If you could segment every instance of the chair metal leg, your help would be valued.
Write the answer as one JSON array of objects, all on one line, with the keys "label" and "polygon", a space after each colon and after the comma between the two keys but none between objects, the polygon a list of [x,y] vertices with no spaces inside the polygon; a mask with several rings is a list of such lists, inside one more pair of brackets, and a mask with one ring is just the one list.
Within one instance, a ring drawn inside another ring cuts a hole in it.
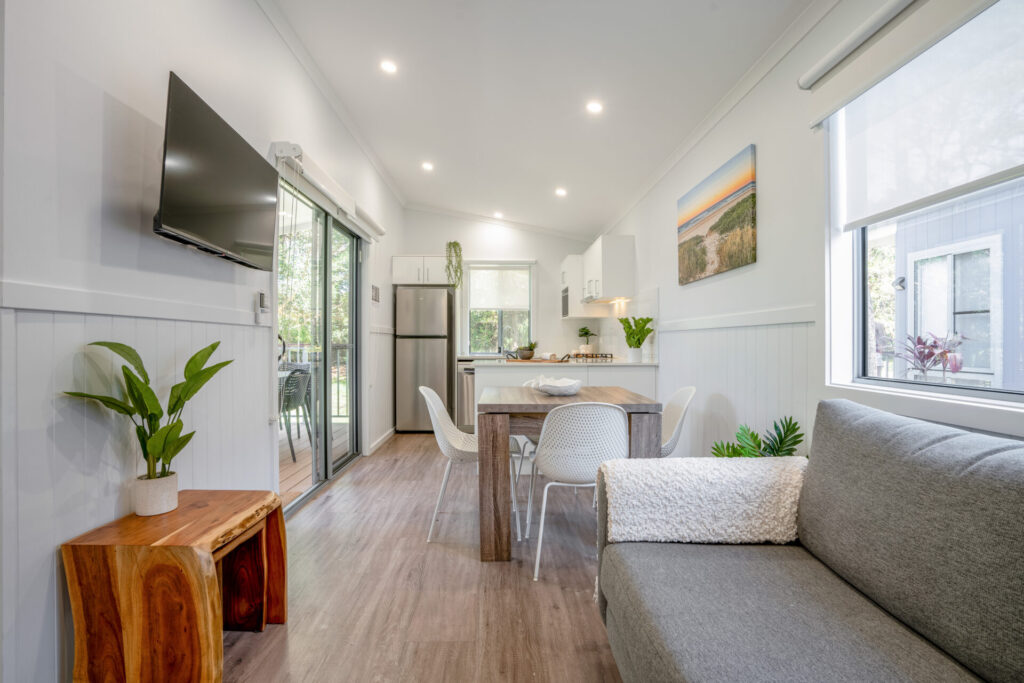
[{"label": "chair metal leg", "polygon": [[305,405],[301,405],[301,410],[307,433],[307,437],[312,445],[311,426],[310,417]]},{"label": "chair metal leg", "polygon": [[431,542],[433,529],[437,518],[438,517],[441,504],[449,478],[452,465],[452,461],[448,460],[445,468],[441,486],[429,528],[427,542]]},{"label": "chair metal leg", "polygon": [[539,573],[539,567],[541,555],[545,517],[546,511],[546,505],[549,488],[557,482],[550,482],[545,486],[542,501],[542,505],[539,529],[533,580],[537,582]]},{"label": "chair metal leg", "polygon": [[516,528],[517,542],[521,542],[522,540],[520,517],[517,500],[514,471],[514,464],[510,459],[510,489],[513,514],[515,514]]},{"label": "chair metal leg", "polygon": [[526,524],[526,530],[525,537],[529,540],[532,519],[534,492],[534,486],[538,473],[536,466],[532,464],[531,467],[531,477],[528,498],[528,504]]},{"label": "chair metal leg", "polygon": [[288,440],[289,445],[293,462],[297,462],[291,434],[291,421],[289,412],[284,412],[285,426],[286,435]]}]

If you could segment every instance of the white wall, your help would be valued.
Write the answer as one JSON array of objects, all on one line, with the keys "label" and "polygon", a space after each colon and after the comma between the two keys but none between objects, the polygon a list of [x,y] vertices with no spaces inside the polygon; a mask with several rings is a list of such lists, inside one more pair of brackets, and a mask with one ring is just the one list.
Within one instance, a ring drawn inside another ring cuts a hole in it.
[{"label": "white wall", "polygon": [[[51,681],[68,679],[72,645],[58,544],[128,511],[126,483],[140,470],[137,452],[125,424],[91,406],[60,396],[66,388],[99,388],[112,365],[108,353],[82,349],[88,340],[113,339],[137,345],[164,395],[188,354],[215,339],[223,341],[216,357],[236,360],[194,399],[189,417],[198,437],[174,463],[186,488],[271,488],[276,481],[276,430],[270,423],[275,347],[270,326],[252,324],[252,301],[257,289],[270,290],[271,276],[186,250],[151,233],[159,189],[162,131],[168,72],[173,69],[262,154],[273,140],[297,141],[390,235],[368,253],[367,280],[389,291],[391,244],[401,238],[402,208],[398,200],[256,3],[245,0],[153,2],[6,0],[4,7],[2,234],[0,238],[0,430],[2,671],[8,681]],[[368,349],[364,360],[388,391],[365,396],[370,434],[388,431],[390,353],[386,342]],[[365,308],[371,327],[391,326],[390,301]]]},{"label": "white wall", "polygon": [[542,231],[518,227],[514,224],[407,209],[405,213],[403,238],[399,247],[398,254],[445,254],[445,242],[456,240],[461,243],[464,261],[483,260],[536,260],[535,274],[536,306],[533,317],[533,337],[539,343],[538,350],[563,354],[582,343],[575,335],[583,321],[577,320],[563,321],[561,317],[561,299],[560,268],[563,258],[570,254],[582,254],[590,241],[582,241]]},{"label": "white wall", "polygon": [[[940,0],[918,3],[809,93],[796,88],[797,78],[882,4],[881,0],[821,0],[805,13],[683,146],[678,159],[629,212],[610,228],[610,232],[636,235],[639,289],[658,288],[660,307],[658,348],[661,364],[658,386],[662,400],[680,386],[694,384],[699,388],[688,421],[680,454],[707,455],[713,440],[731,438],[740,422],[762,430],[781,415],[794,415],[810,434],[816,401],[827,396],[843,396],[907,414],[972,426],[973,417],[949,408],[936,418],[934,402],[902,400],[896,405],[872,392],[826,386],[826,246],[829,222],[825,131],[810,125],[944,34],[986,3]],[[758,251],[756,264],[683,286],[677,284],[676,241],[676,200],[751,142],[756,145]],[[1005,432],[1014,430],[1008,419],[1001,424]]]}]

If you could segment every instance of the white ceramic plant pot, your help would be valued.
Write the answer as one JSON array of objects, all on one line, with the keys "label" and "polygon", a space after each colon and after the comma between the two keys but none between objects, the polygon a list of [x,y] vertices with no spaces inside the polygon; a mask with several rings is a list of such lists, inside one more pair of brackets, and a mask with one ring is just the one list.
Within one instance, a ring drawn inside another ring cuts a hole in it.
[{"label": "white ceramic plant pot", "polygon": [[132,489],[132,503],[135,514],[141,516],[153,516],[172,511],[178,507],[178,479],[176,473],[172,473],[167,476],[154,479],[138,478],[134,483]]},{"label": "white ceramic plant pot", "polygon": [[642,352],[642,348],[633,348],[629,347],[627,350],[627,361],[631,363],[641,363],[643,356]]},{"label": "white ceramic plant pot", "polygon": [[580,353],[585,354],[590,354],[595,353],[594,344],[584,344],[579,347]]}]

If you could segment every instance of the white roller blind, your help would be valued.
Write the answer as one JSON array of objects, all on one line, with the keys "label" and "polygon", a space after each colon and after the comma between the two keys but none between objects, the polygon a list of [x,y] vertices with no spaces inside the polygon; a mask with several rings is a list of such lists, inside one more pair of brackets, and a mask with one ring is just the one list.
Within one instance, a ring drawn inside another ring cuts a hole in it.
[{"label": "white roller blind", "polygon": [[891,211],[1003,172],[1024,165],[1024,0],[1001,0],[833,115],[828,125],[836,136],[836,173],[844,187],[838,192],[840,221],[851,229]]},{"label": "white roller blind", "polygon": [[471,266],[469,272],[469,308],[474,309],[519,309],[528,310],[530,306],[530,272],[528,267],[501,267]]}]

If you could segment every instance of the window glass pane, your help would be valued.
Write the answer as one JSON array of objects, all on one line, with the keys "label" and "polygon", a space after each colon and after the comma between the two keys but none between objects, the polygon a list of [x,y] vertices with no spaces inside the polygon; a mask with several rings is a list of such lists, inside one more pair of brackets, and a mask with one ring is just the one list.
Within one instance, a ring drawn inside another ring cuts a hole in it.
[{"label": "window glass pane", "polygon": [[470,309],[507,308],[530,309],[530,272],[528,268],[471,267],[469,281],[469,305]]},{"label": "window glass pane", "polygon": [[469,310],[469,337],[470,353],[499,353],[498,334],[498,310]]},{"label": "window glass pane", "polygon": [[840,176],[846,179],[839,196],[846,198],[838,208],[842,224],[876,214],[1024,163],[1024,40],[1020,40],[1024,17],[1024,0],[1001,0],[842,109],[834,118]]},{"label": "window glass pane", "polygon": [[529,334],[529,311],[513,310],[504,310],[502,314],[502,347],[506,350],[513,350],[521,346],[527,345],[530,341]]},{"label": "window glass pane", "polygon": [[956,312],[965,311],[988,311],[990,304],[990,292],[989,249],[954,255],[955,281],[954,308]]},{"label": "window glass pane", "polygon": [[940,256],[915,261],[915,271],[914,286],[916,313],[916,323],[913,330],[916,335],[923,335],[930,333],[940,336],[945,336],[948,328],[949,300],[948,256]]},{"label": "window glass pane", "polygon": [[961,349],[964,367],[968,369],[991,369],[991,316],[987,313],[972,313],[970,314],[956,314],[955,319],[956,331],[965,338]]},{"label": "window glass pane", "polygon": [[863,376],[1024,392],[1024,178],[1008,182],[865,229],[863,264],[865,288]]}]

